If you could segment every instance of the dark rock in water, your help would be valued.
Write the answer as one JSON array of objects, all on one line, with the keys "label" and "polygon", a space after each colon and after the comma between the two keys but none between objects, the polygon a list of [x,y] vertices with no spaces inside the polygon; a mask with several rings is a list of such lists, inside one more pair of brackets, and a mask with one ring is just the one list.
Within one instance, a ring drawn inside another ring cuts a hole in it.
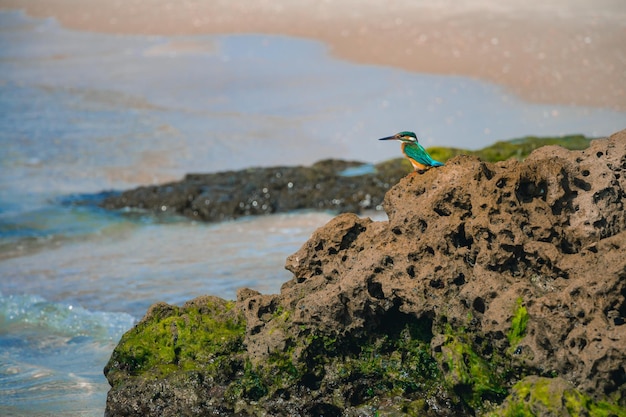
[{"label": "dark rock in water", "polygon": [[99,204],[107,209],[135,208],[158,212],[175,213],[205,221],[220,221],[244,216],[285,212],[301,209],[331,210],[338,212],[359,212],[365,209],[379,209],[386,191],[408,172],[406,165],[397,161],[382,164],[376,167],[358,162],[334,160],[325,160],[308,167],[282,167],[258,168],[210,174],[189,174],[182,181],[161,185],[143,187],[108,196]]},{"label": "dark rock in water", "polygon": [[538,149],[524,162],[485,163],[475,157],[456,157],[439,169],[405,177],[386,194],[384,205],[390,221],[376,222],[350,214],[339,215],[317,231],[285,264],[293,275],[277,295],[263,295],[250,289],[240,289],[236,303],[205,296],[179,308],[160,304],[122,338],[104,371],[112,387],[107,399],[107,415],[211,415],[332,416],[417,415],[421,416],[520,415],[626,415],[626,177],[626,130],[577,152],[553,146]]}]

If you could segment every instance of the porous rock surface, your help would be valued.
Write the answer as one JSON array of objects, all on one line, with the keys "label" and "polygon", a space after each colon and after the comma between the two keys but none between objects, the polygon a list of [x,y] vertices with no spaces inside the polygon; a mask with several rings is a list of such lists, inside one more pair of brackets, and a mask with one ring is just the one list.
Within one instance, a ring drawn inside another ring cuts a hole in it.
[{"label": "porous rock surface", "polygon": [[[470,312],[474,318],[473,325],[497,344],[504,345],[516,299],[521,296],[530,318],[526,335],[520,343],[524,364],[546,371],[556,371],[589,392],[610,392],[623,383],[626,363],[626,210],[626,132],[605,141],[596,141],[585,151],[571,152],[559,147],[543,147],[521,163],[513,160],[493,165],[471,158],[456,158],[444,168],[406,177],[387,194],[384,205],[390,222],[374,222],[348,214],[339,216],[317,231],[299,251],[287,259],[286,268],[294,273],[294,279],[284,285],[278,298],[296,311],[295,323],[349,332],[377,325],[385,312],[395,309],[409,315],[441,317],[460,325]],[[255,348],[254,339],[264,340],[261,332],[248,343]]]},{"label": "porous rock surface", "polygon": [[[419,387],[395,389],[388,397],[410,399],[398,409],[405,413],[418,407],[414,415],[472,415],[486,411],[476,404],[489,403],[496,411],[517,381],[526,377],[557,378],[595,401],[608,401],[626,408],[626,129],[606,139],[594,141],[585,151],[568,151],[559,147],[543,147],[522,162],[512,160],[494,164],[463,156],[450,160],[444,167],[405,177],[385,195],[384,207],[390,220],[377,222],[351,214],[341,214],[316,231],[300,250],[287,259],[286,268],[294,274],[277,295],[263,295],[245,288],[238,293],[237,307],[245,317],[244,355],[252,368],[270,366],[277,352],[287,355],[297,369],[305,369],[291,384],[292,396],[268,389],[254,399],[255,407],[265,407],[271,415],[354,415],[368,415],[361,406],[382,407],[384,391],[364,390],[357,384],[368,384],[365,370],[346,378],[333,372],[331,368],[361,354],[374,335],[412,338],[397,330],[405,324],[427,330],[420,337],[438,368],[441,384],[420,397]],[[221,402],[222,410],[239,410],[240,415],[255,414],[239,398],[238,408]],[[120,395],[129,395],[129,391],[113,388],[108,401]],[[108,415],[121,415],[109,406]]]}]

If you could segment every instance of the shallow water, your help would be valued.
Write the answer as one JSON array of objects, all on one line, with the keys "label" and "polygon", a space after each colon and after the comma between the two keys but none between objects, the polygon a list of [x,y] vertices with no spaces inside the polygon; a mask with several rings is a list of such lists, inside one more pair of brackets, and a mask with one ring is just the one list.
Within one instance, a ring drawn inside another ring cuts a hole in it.
[{"label": "shallow water", "polygon": [[50,229],[48,236],[21,239],[18,244],[4,251],[6,258],[0,262],[1,287],[4,294],[34,294],[45,295],[47,301],[62,302],[67,300],[93,311],[124,312],[140,318],[152,303],[159,301],[178,304],[202,294],[212,294],[234,300],[237,288],[250,287],[266,293],[278,291],[281,284],[291,277],[283,268],[286,256],[297,250],[315,228],[331,219],[331,214],[308,212],[249,218],[216,224],[207,224],[171,219],[166,224],[149,218],[128,219],[121,216],[97,212],[88,213],[89,208],[58,208],[74,212],[55,216],[63,221],[83,222],[78,228],[86,232],[90,224],[94,226],[90,234],[79,231],[73,235]]},{"label": "shallow water", "polygon": [[283,37],[254,35],[165,37],[117,36],[67,31],[52,20],[32,20],[16,12],[3,12],[0,17],[0,415],[102,415],[108,386],[101,371],[118,339],[156,300],[178,304],[205,293],[233,299],[238,288],[248,286],[266,293],[275,293],[291,275],[283,269],[285,258],[303,244],[314,229],[333,217],[328,213],[294,213],[206,225],[173,218],[154,218],[138,213],[109,213],[98,209],[67,204],[74,195],[178,179],[188,172],[206,172],[255,166],[307,164],[328,156],[374,162],[398,156],[398,147],[375,139],[403,129],[417,130],[424,144],[479,148],[496,140],[522,136],[579,133],[600,137],[624,127],[625,114],[600,109],[539,105],[523,102],[498,86],[465,78],[415,74],[388,68],[350,64],[331,58],[321,43]]}]

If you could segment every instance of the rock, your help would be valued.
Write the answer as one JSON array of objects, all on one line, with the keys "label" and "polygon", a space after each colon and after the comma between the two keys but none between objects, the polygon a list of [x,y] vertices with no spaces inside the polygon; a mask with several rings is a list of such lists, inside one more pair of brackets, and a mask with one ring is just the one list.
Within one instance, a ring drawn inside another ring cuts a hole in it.
[{"label": "rock", "polygon": [[112,209],[134,208],[159,213],[173,213],[204,221],[219,221],[246,216],[286,212],[302,209],[330,210],[338,212],[359,212],[365,209],[379,209],[386,191],[408,172],[407,165],[396,160],[380,164],[376,167],[358,162],[335,160],[325,160],[308,167],[286,167],[252,168],[240,171],[233,171],[210,174],[189,174],[181,181],[160,185],[149,186],[107,195],[100,204],[103,208]]},{"label": "rock", "polygon": [[237,372],[244,367],[243,343],[245,334],[245,320],[234,302],[228,302],[215,297],[204,296],[193,300],[180,307],[159,303],[152,306],[144,318],[131,330],[123,336],[104,370],[112,389],[107,399],[106,415],[113,416],[172,416],[205,414],[210,410],[219,410],[219,406],[213,408],[208,396],[221,396],[226,390],[226,381],[236,378]]},{"label": "rock", "polygon": [[605,402],[593,402],[561,377],[549,378],[534,376],[528,376],[513,386],[511,394],[499,408],[489,416],[523,416],[550,417],[554,416],[571,417],[584,415],[611,416],[625,415],[626,410]]},{"label": "rock", "polygon": [[[546,391],[566,396],[582,407],[571,414],[626,415],[626,210],[626,129],[579,152],[548,146],[533,152],[525,162],[486,163],[474,157],[457,156],[444,167],[405,177],[385,195],[384,206],[390,220],[378,223],[354,214],[341,214],[316,231],[300,250],[287,259],[286,268],[294,274],[276,295],[264,295],[252,290],[241,290],[235,305],[210,299],[209,318],[220,330],[236,317],[238,326],[245,321],[243,339],[217,355],[228,364],[226,373],[213,367],[205,352],[216,352],[213,342],[195,353],[193,347],[186,350],[191,358],[185,365],[161,354],[161,346],[177,350],[171,336],[153,339],[150,328],[168,329],[170,314],[150,314],[122,339],[105,371],[112,386],[107,404],[107,415],[138,415],[164,395],[144,388],[158,386],[167,391],[167,413],[292,416],[418,415],[423,416],[518,415],[509,410],[531,410],[527,414],[549,412],[551,405],[542,406]],[[153,350],[137,349],[139,334],[155,340]],[[156,311],[185,311],[160,305]],[[134,406],[121,407],[131,397]],[[194,378],[186,379],[190,367]]]}]

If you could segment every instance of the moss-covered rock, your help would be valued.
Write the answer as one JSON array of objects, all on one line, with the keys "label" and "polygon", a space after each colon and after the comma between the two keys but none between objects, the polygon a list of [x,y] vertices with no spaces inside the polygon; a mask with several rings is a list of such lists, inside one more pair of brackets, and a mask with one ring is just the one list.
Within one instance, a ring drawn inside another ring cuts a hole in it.
[{"label": "moss-covered rock", "polygon": [[605,401],[595,401],[588,396],[575,389],[571,384],[561,378],[549,378],[534,376],[528,376],[513,386],[510,394],[499,408],[488,414],[488,417],[580,417],[584,416],[595,417],[626,417],[626,409]]},{"label": "moss-covered rock", "polygon": [[116,409],[116,415],[176,415],[183,410],[191,414],[205,406],[207,390],[223,392],[230,381],[238,377],[245,367],[245,360],[243,343],[245,334],[245,319],[234,303],[216,297],[204,296],[188,302],[181,307],[160,303],[153,305],[143,319],[120,340],[104,370],[105,375],[116,394],[108,396],[107,409]]},{"label": "moss-covered rock", "polygon": [[511,322],[511,328],[507,335],[509,343],[513,349],[517,347],[518,344],[524,336],[526,332],[527,323],[529,318],[528,313],[526,308],[523,304],[522,298],[520,296],[516,301],[516,306]]},{"label": "moss-covered rock", "polygon": [[242,314],[234,309],[235,303],[225,301],[216,297],[205,296],[186,303],[182,308],[163,303],[159,303],[152,306],[143,320],[123,336],[105,368],[105,373],[113,387],[131,377],[145,377],[148,373],[151,377],[158,378],[175,372],[202,371],[215,376],[231,377],[230,363],[244,350],[242,345],[245,334],[245,322]]},{"label": "moss-covered rock", "polygon": [[489,146],[479,150],[469,150],[456,148],[442,147],[432,147],[427,150],[436,160],[445,161],[459,155],[470,155],[478,157],[484,161],[493,162],[503,161],[512,158],[523,160],[535,150],[541,147],[551,145],[557,145],[572,150],[582,150],[589,146],[591,139],[581,135],[569,135],[560,137],[535,137],[531,136],[505,141],[499,141]]},{"label": "moss-covered rock", "polygon": [[439,348],[440,352],[437,357],[444,372],[446,384],[466,403],[468,407],[479,411],[493,403],[499,403],[506,395],[506,373],[500,373],[497,364],[476,352],[470,339],[470,333],[449,334],[444,335],[444,342]]}]

